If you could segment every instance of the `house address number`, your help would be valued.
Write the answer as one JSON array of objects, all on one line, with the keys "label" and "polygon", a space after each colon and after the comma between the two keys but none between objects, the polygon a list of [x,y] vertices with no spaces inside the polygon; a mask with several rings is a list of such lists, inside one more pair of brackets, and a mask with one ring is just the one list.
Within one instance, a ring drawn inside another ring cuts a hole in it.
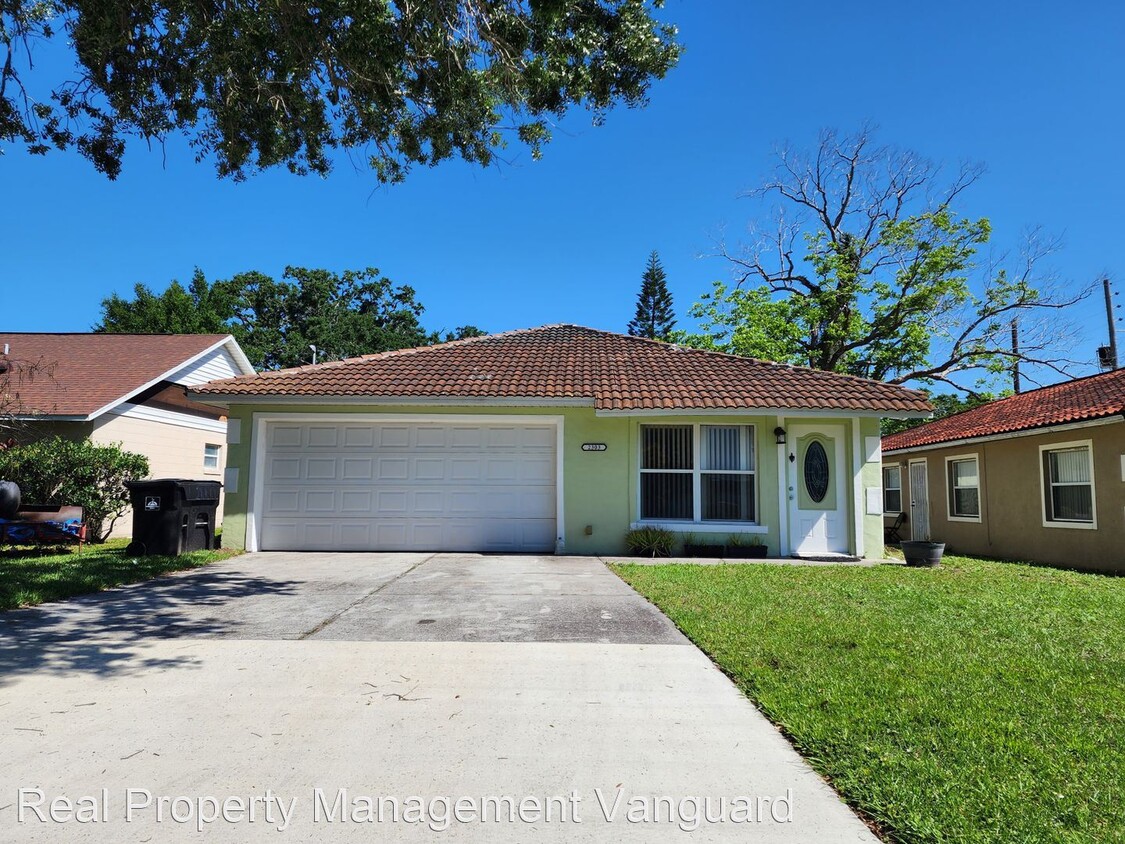
[{"label": "house address number", "polygon": [[581,447],[583,451],[590,452],[603,452],[607,450],[607,443],[583,443]]}]

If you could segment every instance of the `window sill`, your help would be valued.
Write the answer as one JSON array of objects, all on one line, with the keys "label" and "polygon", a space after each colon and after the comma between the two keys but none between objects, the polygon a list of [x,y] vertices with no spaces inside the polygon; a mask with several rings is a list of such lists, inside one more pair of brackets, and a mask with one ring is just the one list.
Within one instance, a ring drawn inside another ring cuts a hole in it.
[{"label": "window sill", "polygon": [[946,517],[948,522],[973,523],[978,524],[982,523],[981,517],[963,516],[957,516],[951,515]]},{"label": "window sill", "polygon": [[1096,530],[1097,526],[1096,522],[1079,522],[1057,521],[1051,521],[1043,520],[1043,527],[1048,528],[1076,529],[1083,530]]},{"label": "window sill", "polygon": [[691,533],[703,534],[714,533],[730,534],[734,533],[757,534],[768,534],[769,527],[754,523],[738,522],[696,522],[676,521],[640,520],[632,523],[629,529],[638,529],[648,527],[655,527],[686,534]]}]

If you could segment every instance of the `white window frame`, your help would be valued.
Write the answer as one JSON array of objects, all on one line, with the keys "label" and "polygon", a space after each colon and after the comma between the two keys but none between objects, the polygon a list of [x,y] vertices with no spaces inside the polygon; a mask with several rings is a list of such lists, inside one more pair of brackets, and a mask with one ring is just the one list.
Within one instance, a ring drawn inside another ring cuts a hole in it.
[{"label": "white window frame", "polygon": [[[903,480],[904,468],[902,463],[890,463],[882,465],[880,483],[881,481],[883,510],[884,514],[892,514],[897,515],[904,512],[903,506]],[[888,508],[887,504],[886,495],[888,489],[897,489],[899,496],[899,506],[897,509],[893,508]],[[896,469],[899,474],[899,486],[896,488],[886,486],[886,471],[889,469]]]},{"label": "white window frame", "polygon": [[[703,533],[710,532],[738,532],[763,533],[767,530],[760,522],[761,504],[758,467],[761,456],[757,436],[757,426],[752,423],[716,420],[704,422],[643,422],[638,424],[637,447],[636,505],[634,527],[645,526],[660,526],[672,529],[686,530]],[[702,520],[702,474],[751,474],[755,508],[754,521],[730,521]],[[641,475],[649,472],[661,474],[679,473],[692,475],[693,520],[649,518],[641,518]],[[730,427],[735,426],[748,428],[754,468],[748,471],[734,470],[702,470],[701,465],[701,429],[706,426]],[[692,468],[679,470],[659,469],[647,470],[643,468],[643,428],[658,427],[692,427]]]},{"label": "white window frame", "polygon": [[[220,474],[222,471],[222,445],[217,443],[205,443],[204,447],[203,464],[203,471],[207,474]],[[207,463],[210,449],[215,449],[215,465],[210,467]]]},{"label": "white window frame", "polygon": [[[966,453],[956,455],[946,456],[944,460],[945,476],[945,491],[947,520],[952,522],[981,523],[983,510],[983,479],[981,475],[979,453]],[[976,464],[977,478],[977,486],[978,514],[975,516],[955,514],[953,510],[955,488],[952,479],[952,464],[956,462],[967,461],[971,460]]]},{"label": "white window frame", "polygon": [[[1038,447],[1038,472],[1040,479],[1040,502],[1043,527],[1048,528],[1091,530],[1097,530],[1097,509],[1095,465],[1093,443],[1092,439],[1043,444]],[[1047,499],[1047,471],[1044,452],[1077,448],[1086,447],[1090,471],[1091,509],[1092,518],[1091,522],[1059,520],[1050,520]]]}]

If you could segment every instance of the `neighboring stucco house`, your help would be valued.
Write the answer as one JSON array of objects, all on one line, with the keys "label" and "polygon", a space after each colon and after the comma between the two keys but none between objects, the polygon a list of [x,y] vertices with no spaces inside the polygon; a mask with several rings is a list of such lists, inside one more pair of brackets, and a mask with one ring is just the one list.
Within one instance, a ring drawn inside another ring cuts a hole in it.
[{"label": "neighboring stucco house", "polygon": [[776,554],[880,556],[883,548],[879,445],[879,417],[923,417],[933,410],[922,393],[873,381],[697,350],[570,325],[555,325],[226,380],[195,387],[190,396],[226,409],[230,417],[224,543],[262,550],[443,550],[612,554],[624,552],[624,534],[635,525],[662,525],[683,534],[758,537]]},{"label": "neighboring stucco house", "polygon": [[[151,476],[221,480],[225,459],[226,419],[222,412],[186,398],[185,388],[214,379],[253,374],[253,367],[231,335],[145,335],[49,333],[0,333],[0,364],[10,367],[6,377],[5,414],[15,420],[17,439],[57,435],[106,443],[121,442],[126,450],[142,453],[149,459]],[[131,535],[131,513],[127,514],[115,524],[112,536]]]},{"label": "neighboring stucco house", "polygon": [[900,511],[907,514],[907,522],[899,531],[902,537],[940,540],[956,552],[1106,571],[1125,571],[1125,372],[1118,370],[1026,392],[883,438],[883,481],[887,521]]}]

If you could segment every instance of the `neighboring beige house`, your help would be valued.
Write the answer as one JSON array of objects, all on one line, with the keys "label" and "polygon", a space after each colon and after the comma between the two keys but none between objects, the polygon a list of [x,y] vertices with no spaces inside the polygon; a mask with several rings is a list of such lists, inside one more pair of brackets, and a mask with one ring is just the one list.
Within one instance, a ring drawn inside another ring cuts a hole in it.
[{"label": "neighboring beige house", "polygon": [[948,551],[1102,571],[1125,573],[1125,372],[1118,370],[1023,393],[883,438],[884,521],[889,526],[900,512],[907,516],[899,531],[903,539],[930,539],[946,542]]},{"label": "neighboring beige house", "polygon": [[[151,476],[221,480],[226,460],[226,417],[217,409],[186,399],[186,388],[215,379],[254,373],[250,362],[231,335],[140,335],[53,333],[0,333],[0,363],[9,367],[5,413],[21,424],[24,437],[64,436],[104,443],[121,442],[126,450],[142,453],[149,459]],[[112,536],[130,536],[132,515],[128,513],[115,524]],[[20,376],[30,369],[37,370],[30,376]]]}]

